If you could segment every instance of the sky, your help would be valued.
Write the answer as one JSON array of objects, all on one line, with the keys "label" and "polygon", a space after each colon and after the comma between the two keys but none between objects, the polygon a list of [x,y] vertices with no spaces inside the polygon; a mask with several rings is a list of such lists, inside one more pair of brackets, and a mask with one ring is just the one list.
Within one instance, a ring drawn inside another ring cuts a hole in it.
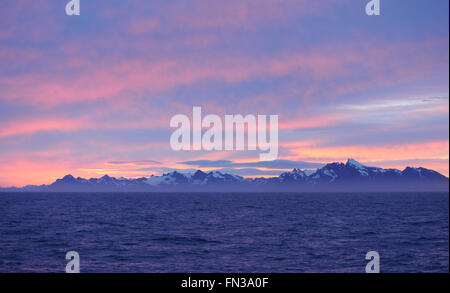
[{"label": "sky", "polygon": [[[353,158],[367,165],[401,169],[410,166],[430,168],[449,176],[449,0],[381,0],[381,16],[366,16],[365,11],[366,0],[151,0],[81,0],[81,16],[67,16],[65,12],[66,0],[0,1],[0,186],[21,186],[29,184],[47,184],[67,174],[88,178],[108,175],[118,177],[138,177],[162,174],[171,170],[221,170],[245,176],[275,176],[294,167],[309,169],[328,163]],[[279,115],[279,157],[275,162],[259,162],[259,151],[173,151],[170,147],[170,118],[178,113],[191,116],[193,106],[200,106],[205,114]]]}]

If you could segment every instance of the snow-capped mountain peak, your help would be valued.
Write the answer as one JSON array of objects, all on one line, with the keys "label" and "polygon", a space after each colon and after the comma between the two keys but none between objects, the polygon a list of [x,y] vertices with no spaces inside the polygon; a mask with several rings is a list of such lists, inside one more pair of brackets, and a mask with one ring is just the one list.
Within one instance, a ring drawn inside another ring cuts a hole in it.
[{"label": "snow-capped mountain peak", "polygon": [[307,175],[300,169],[294,168],[291,172],[287,172],[283,173],[279,176],[279,180],[282,182],[295,181],[301,180],[307,177]]},{"label": "snow-capped mountain peak", "polygon": [[350,157],[347,161],[346,165],[349,166],[351,166],[358,169],[363,169],[367,168],[366,166],[351,158]]}]

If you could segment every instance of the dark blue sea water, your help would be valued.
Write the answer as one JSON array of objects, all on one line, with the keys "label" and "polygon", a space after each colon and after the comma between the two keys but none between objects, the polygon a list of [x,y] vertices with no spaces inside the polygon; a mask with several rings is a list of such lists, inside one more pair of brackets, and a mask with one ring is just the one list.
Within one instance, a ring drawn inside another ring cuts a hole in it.
[{"label": "dark blue sea water", "polygon": [[0,272],[64,272],[66,264],[65,253],[73,249],[81,255],[81,272],[365,272],[365,253],[371,250],[379,251],[381,272],[449,272],[449,193],[337,194],[245,194],[207,193],[187,194],[101,193],[97,194],[31,193],[0,193]]}]

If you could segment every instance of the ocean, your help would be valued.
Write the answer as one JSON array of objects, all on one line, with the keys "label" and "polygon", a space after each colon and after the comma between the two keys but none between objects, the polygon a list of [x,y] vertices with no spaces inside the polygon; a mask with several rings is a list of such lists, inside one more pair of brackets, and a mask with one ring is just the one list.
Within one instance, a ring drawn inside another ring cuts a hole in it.
[{"label": "ocean", "polygon": [[378,251],[380,258],[380,272],[449,272],[449,193],[193,193],[0,193],[0,272],[65,272],[67,251],[79,252],[81,272],[191,272],[266,272],[293,273],[316,272],[343,272],[364,273],[367,262],[364,257],[368,251]]}]

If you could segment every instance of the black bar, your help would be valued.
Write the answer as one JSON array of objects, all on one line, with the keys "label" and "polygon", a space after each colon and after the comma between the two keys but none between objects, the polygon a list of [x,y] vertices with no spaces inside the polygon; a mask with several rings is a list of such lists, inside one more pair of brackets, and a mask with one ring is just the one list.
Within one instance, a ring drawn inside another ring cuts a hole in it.
[{"label": "black bar", "polygon": [[[334,286],[338,286],[361,283],[362,288],[367,287],[373,288],[377,287],[382,288],[386,281],[396,281],[407,287],[413,287],[420,282],[429,281],[435,285],[449,281],[449,274],[325,274],[309,274],[245,273],[241,274],[231,273],[224,274],[212,273],[195,273],[191,274],[181,273],[167,274],[163,273],[141,274],[85,274],[0,274],[0,283],[11,282],[15,285],[46,284],[54,284],[84,287],[86,282],[97,281],[102,285],[106,284],[115,286],[140,284],[144,288],[152,289],[156,288],[177,290],[181,292],[194,290],[208,292],[221,292],[239,289],[250,289],[257,292],[263,292],[284,289],[305,289],[312,286],[316,289]],[[206,287],[207,282],[198,283],[206,286],[198,287],[191,287],[194,280],[201,280],[214,281],[214,285],[212,290]],[[191,280],[190,287],[183,287],[182,283]],[[262,287],[265,277],[267,281]],[[238,281],[231,283],[233,279]]]}]

